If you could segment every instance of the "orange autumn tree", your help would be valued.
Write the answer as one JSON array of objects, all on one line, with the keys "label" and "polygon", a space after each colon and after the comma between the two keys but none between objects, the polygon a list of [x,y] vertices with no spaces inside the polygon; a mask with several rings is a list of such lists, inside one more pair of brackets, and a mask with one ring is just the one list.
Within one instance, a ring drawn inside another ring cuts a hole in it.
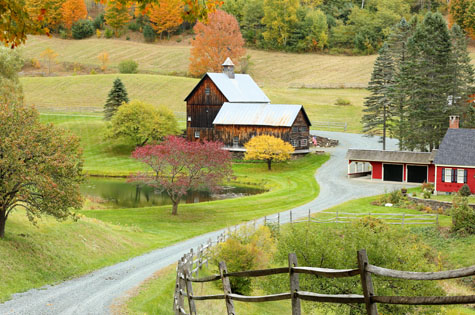
[{"label": "orange autumn tree", "polygon": [[168,34],[181,24],[183,21],[182,17],[184,8],[184,4],[182,0],[158,0],[158,3],[152,5],[149,17],[151,23],[151,27],[154,29],[157,34],[160,34],[160,39],[162,39],[162,35],[165,30]]},{"label": "orange autumn tree", "polygon": [[453,23],[456,23],[470,35],[475,40],[475,1],[471,0],[451,0],[449,6],[449,24],[451,27]]},{"label": "orange autumn tree", "polygon": [[70,30],[75,21],[87,18],[87,10],[86,5],[84,0],[66,0],[62,5],[61,11],[62,15],[62,20],[66,27],[66,28]]},{"label": "orange autumn tree", "polygon": [[106,7],[104,16],[105,18],[106,24],[113,28],[115,36],[118,37],[119,33],[119,30],[129,22],[132,16],[128,13],[132,3],[125,3],[125,4],[115,0],[109,0]]},{"label": "orange autumn tree", "polygon": [[192,76],[200,76],[209,71],[220,72],[222,62],[229,56],[236,64],[245,54],[244,41],[237,21],[235,17],[221,10],[218,10],[208,15],[208,23],[198,22],[193,29],[196,35],[195,39],[190,42],[192,43],[189,71]]},{"label": "orange autumn tree", "polygon": [[182,0],[184,3],[184,7],[183,16],[184,20],[191,23],[195,23],[197,21],[207,21],[208,15],[213,12],[215,12],[217,8],[221,7],[225,1],[219,0]]}]

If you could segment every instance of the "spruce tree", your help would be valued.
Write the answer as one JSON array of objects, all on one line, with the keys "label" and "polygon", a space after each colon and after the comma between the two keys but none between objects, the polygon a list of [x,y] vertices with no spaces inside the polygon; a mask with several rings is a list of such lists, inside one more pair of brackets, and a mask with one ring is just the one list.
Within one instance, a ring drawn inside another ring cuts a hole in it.
[{"label": "spruce tree", "polygon": [[104,120],[110,120],[115,113],[122,104],[123,103],[128,103],[129,101],[127,92],[121,80],[118,77],[114,82],[111,90],[110,90],[106,104],[104,106]]},{"label": "spruce tree", "polygon": [[470,63],[471,59],[467,50],[467,40],[465,32],[455,23],[450,31],[452,42],[451,74],[452,78],[449,82],[450,86],[450,108],[451,114],[460,115],[462,116],[462,122],[464,127],[475,127],[471,125],[471,113],[473,109],[469,101],[471,95],[475,94],[475,88],[474,71],[473,67]]},{"label": "spruce tree", "polygon": [[402,92],[407,99],[407,124],[405,140],[403,144],[404,148],[412,150],[417,149],[423,151],[431,150],[437,148],[448,127],[449,110],[447,101],[451,88],[448,82],[452,79],[451,70],[451,38],[445,20],[441,14],[429,12],[417,27],[413,36],[409,38],[407,46],[408,52],[406,60],[402,65],[398,80]]},{"label": "spruce tree", "polygon": [[375,61],[371,79],[368,85],[368,90],[372,93],[366,99],[364,103],[365,107],[363,111],[365,113],[362,118],[363,127],[363,131],[370,135],[381,135],[381,138],[384,151],[386,148],[386,136],[389,123],[392,119],[392,107],[390,95],[390,89],[394,82],[394,62],[392,58],[387,44],[385,43],[379,51],[379,55]]},{"label": "spruce tree", "polygon": [[402,66],[406,61],[408,52],[407,45],[408,38],[412,37],[418,22],[417,18],[414,18],[408,23],[405,18],[402,18],[399,23],[394,26],[391,33],[388,38],[387,42],[390,54],[394,62],[394,72],[393,83],[389,88],[389,96],[391,100],[393,109],[392,116],[393,120],[389,126],[389,130],[392,136],[397,138],[399,142],[399,148],[401,151],[404,147],[404,143],[406,138],[407,122],[406,118],[407,100],[404,90],[403,85],[398,79],[401,72]]}]

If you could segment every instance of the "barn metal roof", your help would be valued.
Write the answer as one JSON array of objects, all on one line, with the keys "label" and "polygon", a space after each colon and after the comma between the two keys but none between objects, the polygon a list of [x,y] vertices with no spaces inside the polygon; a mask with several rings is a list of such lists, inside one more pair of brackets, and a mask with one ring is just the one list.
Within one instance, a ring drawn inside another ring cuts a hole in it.
[{"label": "barn metal roof", "polygon": [[347,152],[346,159],[354,161],[364,161],[381,162],[400,163],[404,163],[425,164],[427,165],[432,163],[433,157],[433,152],[422,152],[400,151],[385,151],[379,150],[357,149],[349,149]]},{"label": "barn metal roof", "polygon": [[456,129],[448,129],[440,145],[435,157],[434,162],[436,164],[443,165],[466,166],[475,166],[475,129],[466,129],[464,128]]},{"label": "barn metal roof", "polygon": [[[203,79],[208,76],[223,94],[229,102],[238,103],[270,103],[270,100],[264,93],[250,76],[246,74],[235,74],[235,79],[230,79],[225,73],[207,73]],[[194,89],[185,100],[193,93]]]},{"label": "barn metal roof", "polygon": [[[213,122],[216,125],[249,125],[272,126],[276,126],[291,127],[301,109],[303,110],[302,105],[265,104],[259,103],[238,103],[240,104],[226,102],[223,105],[218,114]],[[305,111],[304,114],[306,118]]]}]

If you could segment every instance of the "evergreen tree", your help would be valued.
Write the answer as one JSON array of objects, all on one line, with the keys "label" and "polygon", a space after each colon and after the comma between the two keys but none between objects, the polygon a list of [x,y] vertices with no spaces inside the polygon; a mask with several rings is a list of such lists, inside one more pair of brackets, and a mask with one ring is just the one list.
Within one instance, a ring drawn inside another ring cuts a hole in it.
[{"label": "evergreen tree", "polygon": [[471,59],[467,50],[467,39],[463,30],[456,24],[454,24],[451,30],[452,45],[451,72],[452,79],[448,82],[450,86],[449,105],[451,104],[451,114],[455,114],[462,115],[464,127],[470,127],[470,121],[469,117],[471,108],[469,103],[471,95],[475,94],[475,88],[474,71],[473,67],[470,63]]},{"label": "evergreen tree", "polygon": [[391,100],[393,108],[393,121],[389,128],[391,135],[395,136],[399,141],[399,149],[402,150],[405,139],[405,131],[407,128],[406,118],[407,100],[398,80],[401,69],[407,58],[407,40],[412,35],[417,24],[416,18],[409,23],[403,17],[399,23],[395,25],[387,41],[389,53],[394,61],[393,83],[389,88],[389,96]]},{"label": "evergreen tree", "polygon": [[114,115],[117,111],[120,106],[124,103],[128,103],[129,101],[127,92],[121,80],[118,77],[114,82],[111,90],[110,90],[106,104],[104,106],[104,120],[110,120]]},{"label": "evergreen tree", "polygon": [[451,74],[451,38],[445,20],[441,14],[429,12],[417,27],[413,36],[408,40],[407,49],[408,53],[406,60],[402,65],[398,80],[399,90],[407,99],[407,125],[403,147],[412,150],[417,149],[423,151],[431,150],[437,148],[448,127],[449,106],[447,101],[451,88],[448,82],[453,78]]},{"label": "evergreen tree", "polygon": [[381,137],[384,151],[386,148],[386,138],[388,126],[392,118],[392,107],[390,95],[390,88],[394,82],[394,62],[392,58],[387,44],[385,43],[379,52],[379,55],[375,61],[372,75],[367,89],[372,93],[365,100],[365,104],[364,114],[362,118],[363,127],[363,131],[370,135],[381,135]]}]

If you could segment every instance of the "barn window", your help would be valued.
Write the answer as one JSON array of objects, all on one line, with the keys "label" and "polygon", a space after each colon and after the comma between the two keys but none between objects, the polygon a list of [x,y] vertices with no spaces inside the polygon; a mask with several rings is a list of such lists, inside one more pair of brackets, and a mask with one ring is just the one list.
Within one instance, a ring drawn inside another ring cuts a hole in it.
[{"label": "barn window", "polygon": [[291,144],[293,147],[297,147],[298,145],[298,140],[293,139],[291,140]]},{"label": "barn window", "polygon": [[299,126],[299,131],[302,132],[303,132],[307,131],[307,127],[305,126],[301,126],[300,128]]},{"label": "barn window", "polygon": [[302,139],[300,140],[301,146],[307,146],[308,140],[306,139]]},{"label": "barn window", "polygon": [[194,135],[195,133],[195,138],[200,138],[200,131],[195,131],[195,132]]},{"label": "barn window", "polygon": [[464,169],[457,169],[457,183],[467,183],[467,171]]},{"label": "barn window", "polygon": [[205,89],[205,95],[208,95],[206,96],[210,95],[210,89],[211,88],[207,87]]},{"label": "barn window", "polygon": [[445,168],[444,170],[444,174],[445,173],[443,177],[445,183],[446,182],[452,182],[452,169],[448,168]]},{"label": "barn window", "polygon": [[298,132],[298,126],[293,126],[292,128],[292,132]]},{"label": "barn window", "polygon": [[234,137],[233,138],[233,146],[236,147],[239,145],[239,138],[240,137],[236,136]]}]

